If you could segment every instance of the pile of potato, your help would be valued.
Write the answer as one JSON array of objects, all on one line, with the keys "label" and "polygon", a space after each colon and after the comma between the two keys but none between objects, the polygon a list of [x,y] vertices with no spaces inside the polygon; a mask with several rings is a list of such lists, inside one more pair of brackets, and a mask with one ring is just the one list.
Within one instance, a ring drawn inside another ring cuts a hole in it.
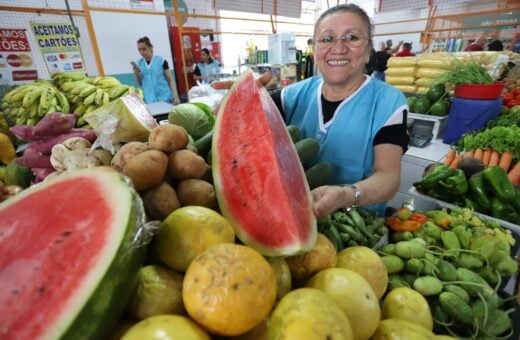
[{"label": "pile of potato", "polygon": [[172,124],[165,124],[154,128],[151,132],[147,143],[139,142],[130,142],[122,146],[116,153],[111,161],[111,165],[131,179],[136,189],[142,196],[147,212],[152,219],[162,220],[179,207],[189,205],[196,205],[216,209],[218,206],[213,185],[212,184],[211,169],[204,159],[189,147],[189,135],[183,127]]}]

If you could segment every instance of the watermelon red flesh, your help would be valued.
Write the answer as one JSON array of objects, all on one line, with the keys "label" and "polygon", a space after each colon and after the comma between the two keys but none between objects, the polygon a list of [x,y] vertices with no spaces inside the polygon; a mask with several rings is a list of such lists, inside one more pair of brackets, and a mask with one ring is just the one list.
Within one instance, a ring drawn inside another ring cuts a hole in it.
[{"label": "watermelon red flesh", "polygon": [[304,172],[282,118],[274,103],[265,89],[255,78],[251,71],[246,71],[235,83],[221,105],[217,117],[215,135],[213,139],[213,172],[217,196],[221,210],[234,227],[239,238],[246,244],[269,256],[288,255],[312,248],[316,237],[316,222],[313,214],[308,186],[305,179]]},{"label": "watermelon red flesh", "polygon": [[[67,338],[66,334],[73,334],[80,328],[83,336],[103,333],[102,326],[110,327],[102,318],[112,319],[108,313],[120,313],[124,306],[114,307],[113,295],[121,284],[120,279],[129,279],[129,287],[142,259],[141,250],[121,252],[119,247],[131,238],[136,224],[135,197],[120,175],[107,169],[88,169],[65,175],[61,175],[49,182],[24,192],[0,205],[0,281],[2,285],[0,292],[1,338],[12,339]],[[124,266],[118,269],[120,277],[113,276],[113,263]],[[80,313],[89,320],[77,320]],[[125,299],[125,293],[120,291],[119,299]],[[98,301],[101,297],[106,301]]]}]

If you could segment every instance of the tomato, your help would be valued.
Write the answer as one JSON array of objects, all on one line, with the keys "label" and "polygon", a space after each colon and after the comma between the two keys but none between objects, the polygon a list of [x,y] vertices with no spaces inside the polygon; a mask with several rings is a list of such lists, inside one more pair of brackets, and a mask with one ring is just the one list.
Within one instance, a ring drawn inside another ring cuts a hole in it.
[{"label": "tomato", "polygon": [[409,218],[409,220],[414,221],[421,223],[421,225],[428,221],[429,218],[425,215],[420,213],[413,213]]},{"label": "tomato", "polygon": [[520,105],[520,96],[519,98],[515,98],[507,102],[507,106],[510,108],[514,107],[515,106]]},{"label": "tomato", "polygon": [[514,95],[510,92],[511,93],[506,93],[506,94],[502,96],[504,102],[508,102],[513,99],[514,99]]}]

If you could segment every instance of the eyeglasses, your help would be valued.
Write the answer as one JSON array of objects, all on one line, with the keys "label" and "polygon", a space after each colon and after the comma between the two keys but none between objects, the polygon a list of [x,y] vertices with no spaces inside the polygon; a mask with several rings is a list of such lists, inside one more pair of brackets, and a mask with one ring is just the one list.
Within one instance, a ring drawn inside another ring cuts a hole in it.
[{"label": "eyeglasses", "polygon": [[324,49],[334,47],[337,41],[341,41],[345,45],[349,47],[360,47],[367,38],[364,38],[354,34],[349,33],[342,37],[338,38],[331,36],[326,36],[316,39],[315,42],[319,48],[323,48]]}]

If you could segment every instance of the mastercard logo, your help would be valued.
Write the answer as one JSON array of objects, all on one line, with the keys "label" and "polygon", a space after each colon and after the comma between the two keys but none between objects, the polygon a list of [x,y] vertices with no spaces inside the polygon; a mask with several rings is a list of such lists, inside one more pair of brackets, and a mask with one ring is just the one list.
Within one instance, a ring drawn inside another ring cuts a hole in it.
[{"label": "mastercard logo", "polygon": [[30,56],[25,54],[19,54],[21,55],[13,54],[9,54],[6,59],[8,64],[13,67],[22,67],[20,66],[27,67],[32,66],[33,62]]}]

